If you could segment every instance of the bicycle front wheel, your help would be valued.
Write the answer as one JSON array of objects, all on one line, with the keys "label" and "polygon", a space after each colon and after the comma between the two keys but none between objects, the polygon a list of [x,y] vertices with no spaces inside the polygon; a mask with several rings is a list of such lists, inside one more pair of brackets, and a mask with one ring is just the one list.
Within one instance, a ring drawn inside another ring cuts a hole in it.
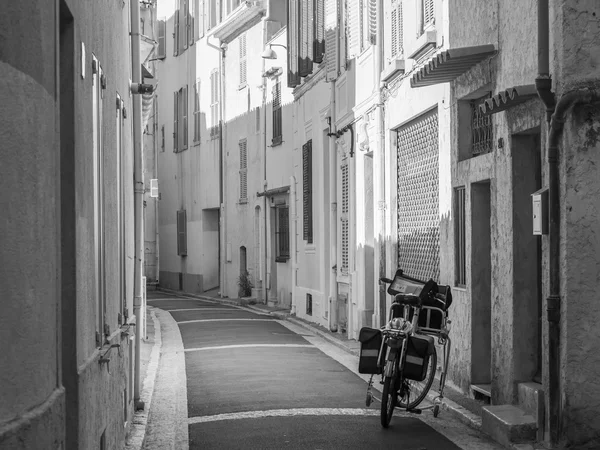
[{"label": "bicycle front wheel", "polygon": [[396,381],[396,375],[390,377],[385,377],[381,405],[381,424],[384,428],[388,428],[392,417],[394,408],[396,403],[397,393],[395,389]]},{"label": "bicycle front wheel", "polygon": [[435,347],[431,356],[430,354],[426,378],[421,382],[404,378],[402,381],[400,388],[400,394],[398,397],[397,405],[402,408],[409,409],[414,409],[424,400],[431,387],[434,380],[437,366],[437,353]]}]

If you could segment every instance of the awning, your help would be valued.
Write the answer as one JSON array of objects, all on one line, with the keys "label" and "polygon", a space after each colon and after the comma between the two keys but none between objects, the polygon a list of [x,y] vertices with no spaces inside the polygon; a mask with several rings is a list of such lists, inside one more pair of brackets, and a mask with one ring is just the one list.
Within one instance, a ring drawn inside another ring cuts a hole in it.
[{"label": "awning", "polygon": [[452,81],[478,63],[496,52],[494,45],[488,45],[474,46],[449,49],[440,53],[435,56],[414,74],[411,79],[411,87],[420,87],[433,85]]},{"label": "awning", "polygon": [[268,197],[289,192],[290,188],[289,184],[288,186],[285,186],[277,188],[266,190],[262,192],[257,192],[257,197],[265,196]]},{"label": "awning", "polygon": [[521,103],[523,103],[538,95],[535,85],[525,85],[523,86],[518,86],[507,89],[484,101],[479,107],[481,112],[485,115],[494,114],[505,110]]},{"label": "awning", "polygon": [[216,37],[223,43],[231,42],[234,39],[247,28],[259,20],[266,11],[265,0],[259,1],[244,1],[235,9],[218,25],[210,30],[207,35]]}]

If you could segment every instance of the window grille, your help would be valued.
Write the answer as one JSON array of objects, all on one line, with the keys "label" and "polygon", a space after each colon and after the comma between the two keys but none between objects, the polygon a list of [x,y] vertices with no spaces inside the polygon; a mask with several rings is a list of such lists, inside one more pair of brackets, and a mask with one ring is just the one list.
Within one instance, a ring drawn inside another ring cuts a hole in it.
[{"label": "window grille", "polygon": [[492,152],[493,150],[493,128],[492,115],[483,115],[479,107],[485,99],[489,98],[489,95],[471,102],[471,153],[473,157]]},{"label": "window grille", "polygon": [[313,244],[313,228],[312,205],[312,140],[310,140],[303,145],[303,238],[309,244]]},{"label": "window grille", "polygon": [[404,53],[403,42],[403,0],[396,0],[396,2],[392,4],[391,17],[391,58],[402,57]]},{"label": "window grille", "polygon": [[240,35],[238,40],[239,44],[239,65],[240,75],[239,82],[240,88],[246,86],[247,82],[247,73],[246,50],[246,33]]},{"label": "window grille", "polygon": [[273,87],[273,134],[272,145],[279,145],[282,141],[282,116],[281,93],[281,84],[278,80]]},{"label": "window grille", "polygon": [[276,261],[280,262],[284,262],[290,258],[289,241],[289,206],[281,206],[277,208],[277,219],[276,230],[277,250]]},{"label": "window grille", "polygon": [[243,139],[239,141],[240,159],[240,168],[239,172],[240,176],[240,202],[247,202],[247,140]]},{"label": "window grille", "polygon": [[349,268],[349,168],[347,160],[341,165],[341,196],[342,194],[341,208],[341,273],[347,276]]},{"label": "window grille", "polygon": [[466,287],[466,250],[465,223],[466,219],[465,204],[465,186],[455,188],[454,192],[455,196],[455,278],[456,286],[462,287]]},{"label": "window grille", "polygon": [[200,91],[201,83],[198,79],[194,85],[194,109],[193,113],[194,119],[194,127],[193,142],[199,142],[201,138],[201,124],[200,101]]},{"label": "window grille", "polygon": [[397,185],[398,195],[398,266],[404,270],[406,274],[421,279],[439,279],[440,234],[439,227],[439,156],[438,117],[437,110],[433,110],[408,123],[398,130],[398,181]]}]

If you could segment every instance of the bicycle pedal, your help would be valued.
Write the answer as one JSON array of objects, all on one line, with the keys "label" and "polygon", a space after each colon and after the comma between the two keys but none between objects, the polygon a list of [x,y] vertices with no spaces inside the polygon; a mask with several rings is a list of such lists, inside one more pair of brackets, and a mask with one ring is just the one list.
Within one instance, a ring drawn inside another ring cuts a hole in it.
[{"label": "bicycle pedal", "polygon": [[408,409],[407,411],[408,413],[417,414],[421,414],[422,412],[422,410],[417,408],[413,408],[415,409]]}]

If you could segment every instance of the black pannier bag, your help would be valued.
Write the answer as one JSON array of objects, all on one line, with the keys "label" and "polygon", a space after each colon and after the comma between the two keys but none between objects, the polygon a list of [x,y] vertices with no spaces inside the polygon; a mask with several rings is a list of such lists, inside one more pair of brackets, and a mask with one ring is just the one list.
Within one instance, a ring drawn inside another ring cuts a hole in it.
[{"label": "black pannier bag", "polygon": [[[433,283],[434,285],[430,291],[434,293],[440,294],[444,297],[444,301],[434,295],[428,295],[422,296],[423,306],[420,311],[418,324],[420,328],[424,328],[428,331],[438,331],[442,328],[443,314],[437,309],[433,309],[430,307],[438,308],[446,312],[447,318],[447,310],[452,302],[452,296],[450,286],[437,285],[431,280],[427,283]],[[404,305],[392,304],[392,317],[404,317]],[[412,321],[413,314],[413,310],[411,307],[407,320]]]},{"label": "black pannier bag", "polygon": [[434,352],[435,348],[434,343],[434,337],[427,335],[423,335],[417,334],[410,337],[408,341],[403,374],[405,378],[417,381],[422,381],[426,378],[430,355]]},{"label": "black pannier bag", "polygon": [[368,327],[362,327],[359,333],[360,351],[358,372],[362,374],[380,374],[382,370],[377,365],[380,350],[383,338],[381,330]]}]

